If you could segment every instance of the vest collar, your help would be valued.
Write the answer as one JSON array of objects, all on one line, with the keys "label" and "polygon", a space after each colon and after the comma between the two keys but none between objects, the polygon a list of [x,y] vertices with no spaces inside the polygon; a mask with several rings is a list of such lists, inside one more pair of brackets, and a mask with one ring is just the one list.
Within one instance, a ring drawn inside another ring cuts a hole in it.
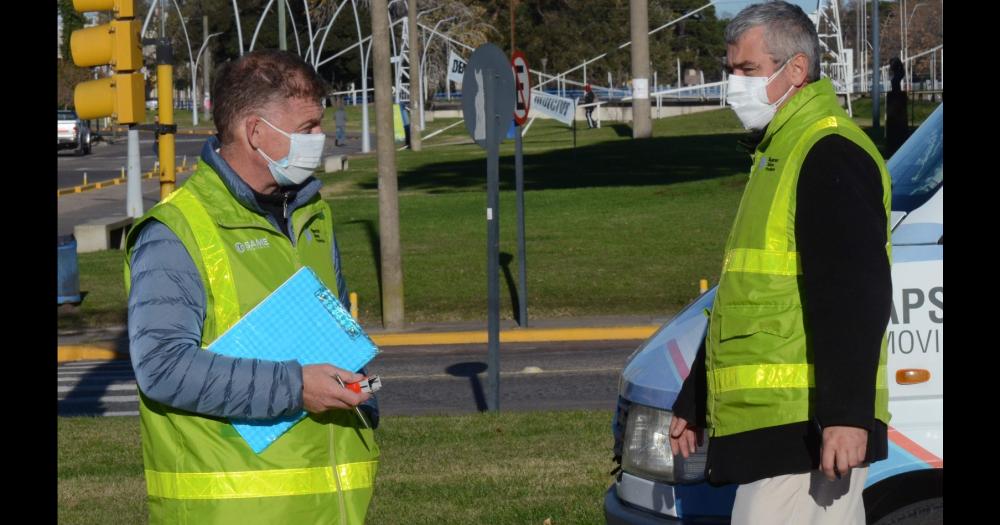
[{"label": "vest collar", "polygon": [[[258,204],[250,187],[228,164],[217,151],[221,145],[218,137],[213,135],[206,140],[201,153],[201,158],[217,174],[236,201],[249,210],[262,215],[269,215]],[[323,183],[311,175],[297,190],[295,197],[288,205],[289,218],[295,210],[305,204],[318,193]]]},{"label": "vest collar", "polygon": [[789,99],[787,103],[779,109],[769,125],[757,149],[762,150],[769,144],[773,136],[789,121],[804,108],[815,100],[829,97],[836,98],[835,90],[829,78],[824,77],[817,81],[809,83]]}]

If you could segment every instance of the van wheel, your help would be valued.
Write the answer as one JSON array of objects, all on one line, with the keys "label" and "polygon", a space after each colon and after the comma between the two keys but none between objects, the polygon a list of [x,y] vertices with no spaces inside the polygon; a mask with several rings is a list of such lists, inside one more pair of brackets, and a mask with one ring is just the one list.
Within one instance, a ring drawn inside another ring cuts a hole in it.
[{"label": "van wheel", "polygon": [[943,497],[922,500],[902,507],[884,516],[872,525],[938,525],[943,523]]}]

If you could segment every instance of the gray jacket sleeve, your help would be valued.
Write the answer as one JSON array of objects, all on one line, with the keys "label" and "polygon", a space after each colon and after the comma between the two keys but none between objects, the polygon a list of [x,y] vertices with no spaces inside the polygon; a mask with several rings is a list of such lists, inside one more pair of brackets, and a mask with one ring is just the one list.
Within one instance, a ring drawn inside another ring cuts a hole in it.
[{"label": "gray jacket sleeve", "polygon": [[200,345],[206,306],[205,290],[195,264],[177,236],[162,223],[151,221],[139,233],[131,258],[131,290],[128,300],[128,323],[131,361],[140,390],[151,399],[179,409],[211,416],[245,419],[267,419],[295,414],[303,409],[301,365],[296,361],[278,361],[233,358],[202,350]]}]

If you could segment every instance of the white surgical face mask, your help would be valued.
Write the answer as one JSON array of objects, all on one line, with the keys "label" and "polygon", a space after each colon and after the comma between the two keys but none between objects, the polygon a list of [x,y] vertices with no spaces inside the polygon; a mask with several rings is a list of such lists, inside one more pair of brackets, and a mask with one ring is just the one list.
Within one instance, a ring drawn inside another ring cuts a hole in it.
[{"label": "white surgical face mask", "polygon": [[785,99],[791,91],[793,86],[789,88],[781,98],[773,104],[768,101],[767,88],[771,81],[787,66],[788,60],[773,74],[769,77],[755,77],[732,75],[728,76],[727,101],[734,111],[746,129],[764,129],[774,117],[778,107]]},{"label": "white surgical face mask", "polygon": [[279,161],[275,161],[259,148],[257,150],[268,162],[271,174],[280,186],[288,186],[300,184],[306,180],[319,167],[326,138],[324,133],[307,134],[299,133],[290,134],[276,127],[265,119],[260,117],[267,125],[290,139],[290,147],[288,155]]}]

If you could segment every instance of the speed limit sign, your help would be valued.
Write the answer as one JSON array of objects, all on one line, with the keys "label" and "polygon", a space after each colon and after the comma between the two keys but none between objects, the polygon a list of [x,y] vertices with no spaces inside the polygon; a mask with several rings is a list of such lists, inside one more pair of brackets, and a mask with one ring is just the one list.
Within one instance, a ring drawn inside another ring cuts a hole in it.
[{"label": "speed limit sign", "polygon": [[514,120],[519,125],[523,125],[526,121],[528,117],[530,102],[530,85],[529,68],[523,52],[519,51],[514,51],[511,62],[514,76],[515,92]]}]

